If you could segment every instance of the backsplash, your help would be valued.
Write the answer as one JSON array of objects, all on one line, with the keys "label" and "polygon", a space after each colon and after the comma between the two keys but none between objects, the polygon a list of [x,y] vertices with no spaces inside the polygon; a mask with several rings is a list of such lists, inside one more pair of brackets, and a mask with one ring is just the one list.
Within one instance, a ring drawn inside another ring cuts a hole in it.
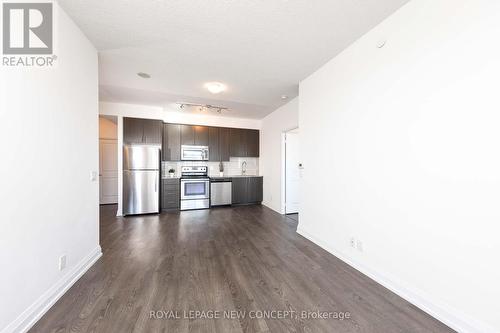
[{"label": "backsplash", "polygon": [[[246,171],[246,175],[259,175],[259,158],[255,158],[231,157],[229,162],[223,162],[224,168],[224,176],[236,176],[242,174],[242,164],[245,160],[247,162]],[[208,170],[209,176],[215,177],[219,175],[219,162],[189,161],[181,161],[179,162],[174,161],[170,162],[162,162],[162,177],[168,177],[168,170],[171,168],[175,169],[175,176],[180,178],[180,174],[182,166],[208,166]]]}]

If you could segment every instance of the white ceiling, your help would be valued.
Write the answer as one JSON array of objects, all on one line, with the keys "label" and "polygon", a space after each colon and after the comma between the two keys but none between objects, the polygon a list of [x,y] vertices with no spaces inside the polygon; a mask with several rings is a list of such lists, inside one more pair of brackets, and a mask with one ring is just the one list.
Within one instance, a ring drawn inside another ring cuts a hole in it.
[{"label": "white ceiling", "polygon": [[[281,99],[282,94],[292,98],[298,95],[298,83],[409,0],[158,0],[59,0],[60,4],[75,21],[99,50],[100,100],[164,106],[174,102],[192,102],[228,106],[232,110],[223,115],[234,117],[261,118],[286,102]],[[219,81],[228,85],[228,91],[217,95],[212,95],[204,89],[203,84],[208,81]],[[152,79],[143,79],[137,76],[137,72],[151,73]]]}]

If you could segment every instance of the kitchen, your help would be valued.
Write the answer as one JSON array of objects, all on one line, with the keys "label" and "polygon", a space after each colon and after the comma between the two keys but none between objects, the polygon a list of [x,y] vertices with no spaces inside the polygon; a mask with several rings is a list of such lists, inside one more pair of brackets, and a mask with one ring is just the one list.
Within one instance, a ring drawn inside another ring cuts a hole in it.
[{"label": "kitchen", "polygon": [[123,215],[153,214],[163,212],[203,209],[221,206],[261,204],[263,198],[263,177],[258,175],[260,136],[259,130],[249,129],[165,123],[161,120],[124,117],[123,123]]}]

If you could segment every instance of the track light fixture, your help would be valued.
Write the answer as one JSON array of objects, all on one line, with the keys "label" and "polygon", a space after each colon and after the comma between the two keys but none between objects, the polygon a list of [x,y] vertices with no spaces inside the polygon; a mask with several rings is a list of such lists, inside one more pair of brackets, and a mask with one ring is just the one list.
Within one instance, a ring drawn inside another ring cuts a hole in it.
[{"label": "track light fixture", "polygon": [[186,107],[197,108],[199,112],[208,111],[214,111],[218,113],[218,114],[222,114],[223,111],[229,111],[229,108],[220,106],[216,106],[208,104],[204,104],[184,103],[176,103],[178,104],[180,109],[182,110],[186,108]]}]

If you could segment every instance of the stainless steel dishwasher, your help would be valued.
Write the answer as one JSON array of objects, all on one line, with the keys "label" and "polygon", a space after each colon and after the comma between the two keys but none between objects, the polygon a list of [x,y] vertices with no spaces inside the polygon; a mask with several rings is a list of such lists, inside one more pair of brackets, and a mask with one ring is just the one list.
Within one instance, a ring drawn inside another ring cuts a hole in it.
[{"label": "stainless steel dishwasher", "polygon": [[232,201],[232,182],[231,178],[212,178],[211,181],[210,195],[211,201],[211,206],[216,206],[231,205]]}]

